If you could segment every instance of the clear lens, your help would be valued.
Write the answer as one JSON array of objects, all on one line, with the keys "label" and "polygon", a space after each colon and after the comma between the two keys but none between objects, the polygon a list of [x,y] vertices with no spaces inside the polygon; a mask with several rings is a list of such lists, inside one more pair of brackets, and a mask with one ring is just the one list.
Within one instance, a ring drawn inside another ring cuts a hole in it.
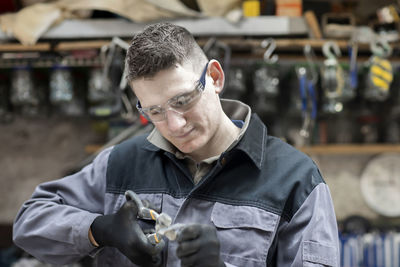
[{"label": "clear lens", "polygon": [[145,111],[145,113],[150,120],[155,121],[163,120],[164,118],[164,112],[165,112],[161,107],[157,107],[155,108],[151,108],[147,111]]},{"label": "clear lens", "polygon": [[148,119],[154,122],[163,121],[165,117],[166,110],[171,110],[175,111],[180,114],[182,114],[188,111],[193,108],[200,98],[203,89],[202,88],[201,83],[196,89],[191,92],[186,94],[180,95],[169,100],[166,105],[167,106],[165,109],[161,107],[157,107],[145,108],[141,109],[143,115]]},{"label": "clear lens", "polygon": [[137,108],[145,118],[153,122],[157,122],[161,121],[165,119],[165,114],[167,110],[171,110],[176,112],[182,114],[188,111],[195,106],[204,90],[205,86],[205,79],[206,71],[208,66],[208,62],[205,67],[198,83],[195,89],[191,92],[177,96],[171,99],[165,104],[161,106],[155,106],[147,108],[142,108],[139,101],[138,101],[136,106]]},{"label": "clear lens", "polygon": [[197,102],[202,92],[202,88],[198,86],[197,85],[196,89],[189,93],[182,95],[176,97],[169,100],[167,104],[170,108],[179,112],[185,112],[193,107]]}]

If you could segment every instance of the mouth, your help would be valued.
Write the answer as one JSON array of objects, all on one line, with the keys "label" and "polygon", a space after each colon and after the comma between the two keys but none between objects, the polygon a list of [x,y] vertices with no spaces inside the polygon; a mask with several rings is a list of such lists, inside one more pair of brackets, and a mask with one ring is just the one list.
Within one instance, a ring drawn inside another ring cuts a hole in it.
[{"label": "mouth", "polygon": [[185,138],[191,134],[194,129],[193,127],[192,129],[189,129],[191,130],[184,132],[186,133],[175,135],[173,135],[174,138],[181,139]]}]

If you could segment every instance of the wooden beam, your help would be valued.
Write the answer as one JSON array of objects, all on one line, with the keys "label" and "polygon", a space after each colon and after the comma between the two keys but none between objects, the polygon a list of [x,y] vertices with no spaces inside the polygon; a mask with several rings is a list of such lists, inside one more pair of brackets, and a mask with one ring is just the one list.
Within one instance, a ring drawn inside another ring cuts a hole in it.
[{"label": "wooden beam", "polygon": [[317,19],[315,14],[314,11],[307,11],[304,13],[304,17],[306,21],[309,28],[310,33],[312,38],[315,39],[322,39],[322,35],[321,31],[320,26]]},{"label": "wooden beam", "polygon": [[62,42],[58,43],[54,48],[55,51],[62,51],[79,50],[98,49],[105,45],[109,44],[112,40],[93,40],[89,41],[80,41]]},{"label": "wooden beam", "polygon": [[[50,43],[39,43],[35,45],[29,46],[16,43],[6,43],[0,44],[0,52],[23,51],[52,51],[50,50],[59,51],[81,50],[92,49],[98,49],[112,41],[110,40],[106,40],[101,40],[71,41],[65,41],[57,43],[53,48]],[[275,40],[277,50],[301,51],[305,45],[310,45],[314,49],[321,49],[325,42],[329,41],[333,41],[337,43],[341,50],[346,51],[348,48],[349,42],[345,40],[321,39],[282,39],[276,38]],[[248,39],[229,37],[220,37],[218,40],[232,47],[233,50],[250,50],[257,53],[257,50],[262,51],[261,43],[264,39]],[[359,51],[369,51],[369,44],[359,44]],[[200,46],[204,46],[208,39],[209,38],[198,38],[197,40]],[[398,43],[391,44],[393,48],[400,48],[400,44]]]},{"label": "wooden beam", "polygon": [[3,43],[5,44],[0,44],[0,52],[15,52],[34,51],[49,51],[51,47],[52,46],[48,43],[40,43],[33,45],[24,45],[17,43]]}]

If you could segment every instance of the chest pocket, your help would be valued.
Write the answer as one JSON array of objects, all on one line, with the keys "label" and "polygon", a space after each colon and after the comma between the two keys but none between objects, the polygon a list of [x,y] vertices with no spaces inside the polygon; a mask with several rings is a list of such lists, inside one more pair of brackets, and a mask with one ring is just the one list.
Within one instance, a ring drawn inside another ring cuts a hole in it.
[{"label": "chest pocket", "polygon": [[212,211],[211,218],[212,223],[216,226],[218,235],[221,245],[221,256],[225,262],[238,266],[255,267],[266,266],[267,254],[272,241],[277,224],[279,220],[279,216],[254,207],[244,206],[235,206],[218,203],[215,203]]}]

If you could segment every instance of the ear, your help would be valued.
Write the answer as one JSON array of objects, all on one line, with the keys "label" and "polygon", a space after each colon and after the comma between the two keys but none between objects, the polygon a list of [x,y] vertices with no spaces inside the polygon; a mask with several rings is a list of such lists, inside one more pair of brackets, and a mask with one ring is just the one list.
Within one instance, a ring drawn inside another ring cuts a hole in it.
[{"label": "ear", "polygon": [[210,60],[208,68],[208,73],[212,79],[215,90],[218,95],[222,91],[224,87],[225,77],[222,67],[218,61],[214,59]]}]

